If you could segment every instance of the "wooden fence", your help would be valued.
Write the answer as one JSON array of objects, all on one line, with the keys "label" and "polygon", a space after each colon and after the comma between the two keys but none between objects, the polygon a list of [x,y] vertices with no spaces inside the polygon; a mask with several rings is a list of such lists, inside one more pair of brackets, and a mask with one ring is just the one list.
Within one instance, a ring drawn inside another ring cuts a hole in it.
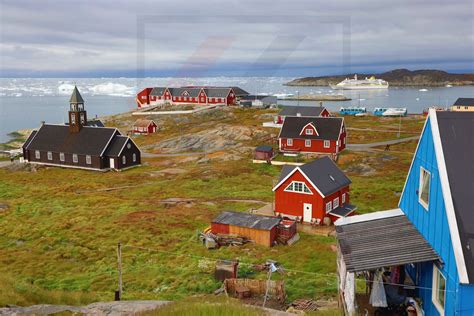
[{"label": "wooden fence", "polygon": [[270,297],[272,297],[283,303],[286,299],[286,295],[283,281],[279,281],[269,280],[271,281],[264,280],[248,279],[242,278],[237,279],[227,279],[223,282],[227,293],[233,295],[235,294],[235,289],[237,285],[244,286],[250,290],[252,296],[257,296],[264,295],[266,291],[267,283],[269,287],[268,293]]}]

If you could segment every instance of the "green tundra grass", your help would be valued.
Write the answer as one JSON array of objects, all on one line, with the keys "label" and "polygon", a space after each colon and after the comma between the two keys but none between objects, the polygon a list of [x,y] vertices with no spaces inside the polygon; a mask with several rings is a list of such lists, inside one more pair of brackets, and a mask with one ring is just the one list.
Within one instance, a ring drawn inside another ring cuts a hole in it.
[{"label": "green tundra grass", "polygon": [[[216,158],[201,163],[181,157],[147,158],[141,167],[121,172],[102,173],[58,168],[39,168],[36,172],[0,168],[0,202],[9,205],[8,209],[0,212],[0,306],[8,304],[28,305],[38,303],[84,304],[104,300],[112,300],[117,286],[117,265],[116,248],[119,241],[123,244],[123,263],[124,299],[154,299],[181,300],[193,295],[209,294],[221,286],[212,275],[215,259],[239,259],[243,275],[255,278],[264,278],[265,274],[253,273],[249,266],[271,259],[278,261],[287,269],[286,274],[273,277],[285,281],[288,301],[298,298],[330,298],[336,295],[336,255],[331,246],[335,244],[335,238],[302,233],[300,241],[292,246],[278,246],[270,248],[251,244],[208,251],[197,241],[196,232],[209,226],[210,220],[223,210],[245,211],[262,206],[262,202],[272,202],[272,184],[278,177],[281,167],[251,163],[251,154],[243,154],[240,159],[225,161]],[[394,146],[393,152],[344,152],[338,162],[353,181],[351,188],[351,202],[357,205],[360,213],[388,209],[396,207],[411,160],[414,144]],[[170,118],[159,120],[161,129],[157,135],[136,137],[135,141],[142,147],[164,139],[206,129],[216,124],[241,125],[263,130],[261,123],[268,120],[263,110],[243,110],[237,109],[220,113],[202,114],[179,123]],[[111,118],[106,123],[126,129],[126,122],[133,120],[128,114]],[[410,119],[410,132],[421,131],[422,119]],[[177,167],[186,171],[178,174],[157,174],[156,171]],[[194,199],[188,203],[169,204],[162,201],[169,198]],[[244,145],[255,146],[266,137],[246,140]],[[396,119],[382,121],[379,125],[395,123]],[[350,126],[357,126],[357,120],[350,120]],[[395,135],[388,133],[385,139],[393,139]],[[271,129],[267,133],[277,133]]]}]

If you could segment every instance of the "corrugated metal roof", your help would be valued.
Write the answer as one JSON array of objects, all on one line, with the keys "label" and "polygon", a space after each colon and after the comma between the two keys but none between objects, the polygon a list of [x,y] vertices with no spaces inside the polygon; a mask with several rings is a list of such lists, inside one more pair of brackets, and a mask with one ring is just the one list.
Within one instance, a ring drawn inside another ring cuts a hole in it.
[{"label": "corrugated metal roof", "polygon": [[350,222],[340,225],[336,224],[336,233],[340,248],[348,272],[355,272],[369,270],[383,267],[438,260],[441,258],[438,255],[424,238],[404,215],[393,216],[380,218],[372,218],[364,221]]},{"label": "corrugated metal roof", "polygon": [[277,217],[263,216],[237,212],[225,211],[212,221],[214,223],[231,225],[236,226],[245,227],[263,230],[271,230],[272,228],[280,223],[281,219]]}]

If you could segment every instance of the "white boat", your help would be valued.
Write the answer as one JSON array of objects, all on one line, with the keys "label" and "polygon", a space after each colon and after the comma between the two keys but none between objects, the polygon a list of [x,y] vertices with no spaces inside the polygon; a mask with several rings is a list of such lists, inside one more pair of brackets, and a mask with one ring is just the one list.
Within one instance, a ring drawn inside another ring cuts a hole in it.
[{"label": "white boat", "polygon": [[329,85],[333,89],[344,90],[348,90],[371,89],[387,89],[389,86],[388,82],[382,79],[377,79],[373,76],[369,78],[366,77],[365,79],[361,80],[358,79],[356,74],[353,79],[346,78],[346,79],[335,85]]},{"label": "white boat", "polygon": [[383,112],[382,116],[406,116],[407,114],[407,109],[405,108],[388,108]]},{"label": "white boat", "polygon": [[278,98],[276,99],[285,99],[289,97],[293,97],[296,95],[289,93],[288,94],[282,93],[277,93],[279,94],[274,94],[272,95]]}]

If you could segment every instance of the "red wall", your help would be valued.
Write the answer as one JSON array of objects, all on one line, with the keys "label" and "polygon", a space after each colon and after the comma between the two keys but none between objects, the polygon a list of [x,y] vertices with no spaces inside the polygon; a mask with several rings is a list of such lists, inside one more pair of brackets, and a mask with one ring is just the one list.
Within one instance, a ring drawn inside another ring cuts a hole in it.
[{"label": "red wall", "polygon": [[[324,216],[323,207],[323,198],[319,194],[299,171],[296,171],[292,176],[283,183],[280,186],[275,192],[275,212],[296,216],[303,217],[303,204],[308,203],[312,204],[312,218],[321,218]],[[299,181],[304,182],[313,193],[312,195],[292,192],[284,192],[285,188],[293,181]]]},{"label": "red wall", "polygon": [[211,223],[211,229],[212,233],[217,234],[229,234],[229,225],[217,223]]},{"label": "red wall", "polygon": [[323,117],[329,117],[330,115],[329,111],[326,109],[325,109],[321,112],[320,116]]},{"label": "red wall", "polygon": [[[312,204],[312,218],[319,218],[321,221],[326,215],[326,211],[325,207],[327,202],[332,201],[337,197],[339,197],[339,205],[342,205],[342,194],[346,192],[346,199],[345,204],[349,203],[349,186],[345,187],[338,191],[324,198],[316,190],[298,170],[293,175],[284,182],[280,186],[275,192],[275,212],[295,216],[303,217],[303,209],[304,203],[308,203]],[[304,182],[313,193],[312,195],[292,192],[284,192],[285,188],[293,181],[299,181]],[[330,216],[333,221],[338,218]]]},{"label": "red wall", "polygon": [[137,105],[140,109],[141,105],[142,104],[146,105],[145,104],[149,105],[150,104],[150,100],[149,95],[151,92],[152,88],[145,88],[137,94],[137,98],[139,101],[139,102],[137,101]]},{"label": "red wall", "polygon": [[294,151],[316,153],[336,153],[336,141],[330,140],[330,148],[324,148],[324,140],[312,139],[310,147],[305,147],[305,139],[293,139],[293,145],[291,146],[287,145],[287,138],[281,138],[281,145],[280,150],[283,151],[287,150],[288,151]]}]

